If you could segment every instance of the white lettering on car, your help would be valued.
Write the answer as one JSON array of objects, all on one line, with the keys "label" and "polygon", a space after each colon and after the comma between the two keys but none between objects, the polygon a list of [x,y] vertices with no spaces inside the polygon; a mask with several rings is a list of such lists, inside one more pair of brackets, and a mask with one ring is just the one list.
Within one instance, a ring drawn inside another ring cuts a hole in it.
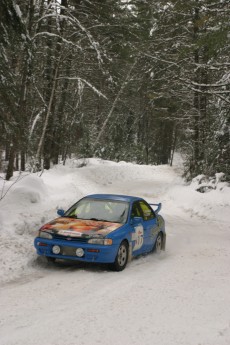
[{"label": "white lettering on car", "polygon": [[73,237],[81,237],[82,235],[82,233],[70,230],[59,230],[58,233],[60,235],[68,236]]}]

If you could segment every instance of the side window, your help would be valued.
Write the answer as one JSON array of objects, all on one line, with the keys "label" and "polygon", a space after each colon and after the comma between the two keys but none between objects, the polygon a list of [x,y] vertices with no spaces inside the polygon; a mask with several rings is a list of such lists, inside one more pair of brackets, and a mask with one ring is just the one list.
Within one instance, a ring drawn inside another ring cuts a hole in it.
[{"label": "side window", "polygon": [[139,203],[141,210],[142,211],[144,220],[150,220],[155,218],[155,215],[153,211],[148,204],[143,201],[140,201]]},{"label": "side window", "polygon": [[134,217],[142,217],[141,210],[140,212],[139,206],[137,202],[134,202],[134,203],[132,207],[132,211],[131,215],[132,219]]}]

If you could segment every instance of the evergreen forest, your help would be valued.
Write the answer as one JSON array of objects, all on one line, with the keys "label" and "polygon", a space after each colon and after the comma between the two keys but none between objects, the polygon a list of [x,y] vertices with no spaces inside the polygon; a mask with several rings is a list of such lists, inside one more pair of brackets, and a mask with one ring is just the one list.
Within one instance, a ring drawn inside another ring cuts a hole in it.
[{"label": "evergreen forest", "polygon": [[8,181],[13,175],[14,170],[34,172],[49,168],[73,155],[80,158],[95,157],[116,161],[126,161],[141,164],[172,164],[175,150],[182,153],[184,160],[184,175],[187,180],[201,174],[211,177],[220,172],[224,173],[226,180],[230,180],[230,0],[35,0],[1,0],[0,5],[0,168]]}]

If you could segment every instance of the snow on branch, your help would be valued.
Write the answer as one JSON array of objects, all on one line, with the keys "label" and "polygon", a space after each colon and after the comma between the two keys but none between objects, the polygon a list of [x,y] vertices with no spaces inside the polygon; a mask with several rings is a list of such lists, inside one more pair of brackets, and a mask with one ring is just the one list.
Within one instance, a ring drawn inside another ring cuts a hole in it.
[{"label": "snow on branch", "polygon": [[34,39],[38,37],[38,36],[42,36],[57,37],[57,38],[62,40],[63,42],[78,48],[80,50],[82,50],[81,46],[78,45],[72,42],[65,39],[61,36],[57,34],[48,32],[39,32],[41,33],[37,33],[33,38]]},{"label": "snow on branch", "polygon": [[[69,21],[70,22],[77,24],[77,25],[86,35],[90,43],[92,48],[96,51],[98,60],[100,64],[103,63],[102,57],[99,48],[99,43],[95,41],[95,40],[89,30],[82,25],[78,19],[71,14],[69,9],[68,14],[68,15],[69,16],[57,14],[60,19],[65,19]],[[73,42],[69,41],[58,35],[53,33],[47,32],[40,32],[42,33],[37,33],[33,38],[33,39],[37,37],[38,36],[45,36],[57,37],[61,39],[64,42],[71,45],[76,46],[81,50],[83,49],[78,45],[74,44]],[[52,14],[50,14],[46,15],[39,19],[39,21],[40,21],[48,17],[57,17],[56,13]],[[64,9],[67,11],[67,8]]]},{"label": "snow on branch", "polygon": [[125,79],[122,84],[119,91],[116,96],[116,97],[108,114],[106,118],[98,135],[93,147],[96,148],[97,145],[112,115],[116,105],[119,100],[121,95],[123,91],[127,85],[131,78],[130,79],[131,74],[137,63],[138,59],[137,57],[136,59],[128,72]]},{"label": "snow on branch", "polygon": [[82,82],[87,85],[99,96],[104,98],[107,99],[107,97],[100,91],[94,86],[89,82],[82,78],[78,77],[60,77],[58,78],[57,79],[57,80],[64,79],[72,80],[76,80],[79,82],[77,83]]},{"label": "snow on branch", "polygon": [[207,91],[200,90],[189,85],[187,85],[188,88],[193,91],[197,93],[207,94],[216,96],[220,98],[227,103],[230,104],[230,100],[222,95],[225,95],[226,93],[230,93],[230,91],[209,91],[205,90]]},{"label": "snow on branch", "polygon": [[99,63],[103,63],[103,62],[99,48],[99,46],[98,42],[95,41],[89,30],[84,27],[76,17],[74,17],[70,12],[69,14],[71,18],[70,18],[73,22],[77,24],[80,29],[85,33],[88,38],[91,45],[95,50],[97,54],[97,56]]},{"label": "snow on branch", "polygon": [[[206,83],[208,84],[198,83],[197,82],[182,80],[184,81],[195,86],[204,87],[214,87],[214,88],[218,87],[222,87],[227,86],[229,85],[229,81],[224,82],[222,83],[210,84]],[[227,91],[223,91],[224,93]]]},{"label": "snow on branch", "polygon": [[[190,85],[190,84],[196,87],[220,88],[225,87],[226,87],[230,85],[230,73],[228,72],[229,73],[225,73],[217,82],[213,83],[202,83],[196,82],[190,79],[180,78],[178,79],[183,82]],[[223,93],[228,93],[230,92],[226,90],[226,91],[222,89],[224,91],[218,92]]]},{"label": "snow on branch", "polygon": [[180,61],[176,63],[177,62],[165,60],[160,57],[157,57],[150,54],[144,53],[143,55],[151,58],[155,60],[156,60],[167,63],[167,64],[174,65],[178,67],[180,63]]},{"label": "snow on branch", "polygon": [[40,118],[42,114],[45,110],[45,108],[41,109],[37,115],[35,117],[32,124],[29,134],[29,138],[31,138],[32,135],[35,127],[36,125],[36,124]]}]

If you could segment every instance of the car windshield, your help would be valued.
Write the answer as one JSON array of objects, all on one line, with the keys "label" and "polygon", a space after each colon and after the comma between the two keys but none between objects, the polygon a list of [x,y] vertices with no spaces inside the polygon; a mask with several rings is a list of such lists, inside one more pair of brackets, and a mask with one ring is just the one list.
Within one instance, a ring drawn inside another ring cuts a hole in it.
[{"label": "car windshield", "polygon": [[103,200],[88,198],[84,198],[71,207],[65,214],[66,217],[70,217],[91,220],[98,220],[112,222],[121,223],[125,223],[127,220],[129,205],[127,202],[112,200]]}]

